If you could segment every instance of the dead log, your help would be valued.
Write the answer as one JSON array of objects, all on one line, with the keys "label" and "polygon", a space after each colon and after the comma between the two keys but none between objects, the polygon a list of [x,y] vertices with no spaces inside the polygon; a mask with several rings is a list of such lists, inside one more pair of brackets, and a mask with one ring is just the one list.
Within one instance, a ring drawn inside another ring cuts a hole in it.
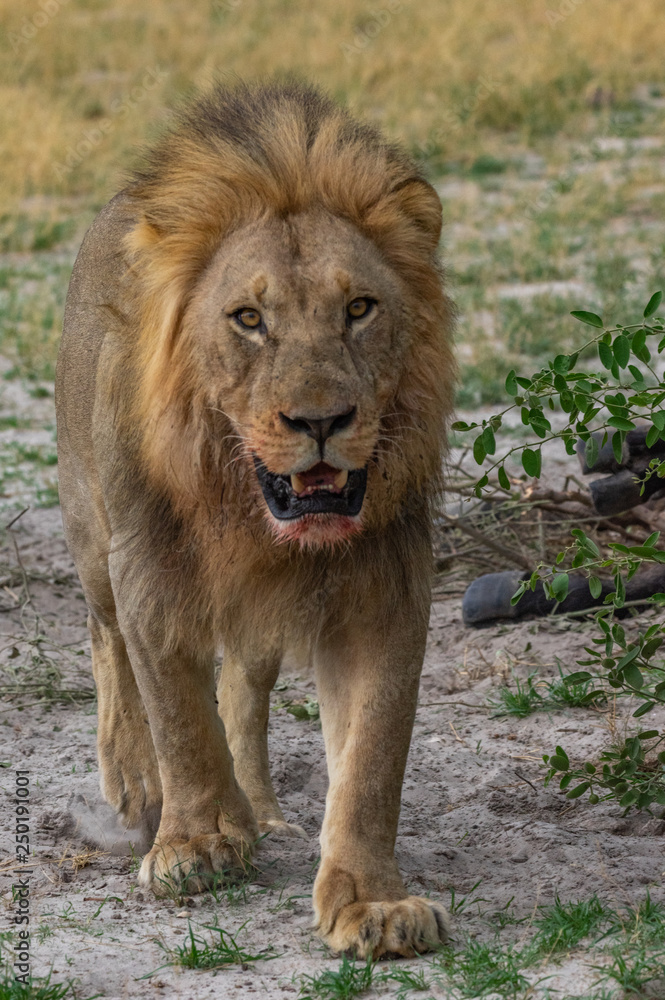
[{"label": "dead log", "polygon": [[633,468],[636,462],[644,462],[645,466],[652,457],[665,457],[665,442],[661,438],[651,446],[647,448],[646,439],[650,426],[643,425],[627,432],[623,445],[621,461],[617,462],[612,447],[612,432],[599,431],[592,434],[598,445],[598,455],[592,466],[588,466],[586,460],[586,442],[579,440],[576,445],[576,449],[582,472],[585,475],[592,473],[610,472],[615,473],[624,468]]},{"label": "dead log", "polygon": [[[568,595],[561,604],[547,598],[542,583],[538,581],[535,591],[528,590],[516,605],[511,605],[510,601],[522,581],[529,578],[530,573],[517,570],[483,575],[472,582],[465,592],[462,607],[463,622],[467,625],[477,626],[503,619],[520,619],[529,616],[541,616],[589,610],[603,605],[605,597],[614,590],[613,580],[603,580],[601,593],[597,599],[591,595],[587,577],[577,574],[570,574]],[[655,593],[665,592],[665,565],[659,564],[642,568],[626,585],[626,602],[644,601]]]},{"label": "dead log", "polygon": [[646,465],[642,464],[642,468],[624,469],[611,476],[596,480],[590,483],[589,487],[595,510],[604,517],[615,515],[644,503],[652,496],[665,489],[665,481],[654,474],[642,484],[639,479],[646,472]]}]

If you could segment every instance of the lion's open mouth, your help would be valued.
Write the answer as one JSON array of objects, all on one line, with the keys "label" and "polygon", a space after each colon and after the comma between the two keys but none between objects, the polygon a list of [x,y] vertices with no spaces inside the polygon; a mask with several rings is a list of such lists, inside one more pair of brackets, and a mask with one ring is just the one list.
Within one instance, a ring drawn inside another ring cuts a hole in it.
[{"label": "lion's open mouth", "polygon": [[254,455],[256,472],[267,506],[274,517],[281,520],[292,520],[311,514],[336,514],[347,517],[359,515],[363,503],[367,481],[367,467],[350,471],[336,469],[322,462],[303,472],[291,475],[280,475],[269,472],[261,461]]}]

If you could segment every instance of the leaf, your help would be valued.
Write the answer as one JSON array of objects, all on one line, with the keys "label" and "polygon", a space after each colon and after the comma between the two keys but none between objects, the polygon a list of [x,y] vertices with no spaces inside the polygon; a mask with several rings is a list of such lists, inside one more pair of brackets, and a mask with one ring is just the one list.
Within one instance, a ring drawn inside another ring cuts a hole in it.
[{"label": "leaf", "polygon": [[587,671],[577,671],[563,677],[563,683],[567,685],[583,683],[591,679],[592,675]]},{"label": "leaf", "polygon": [[642,740],[651,739],[659,736],[659,730],[646,730],[648,731],[643,731],[637,734],[637,739]]},{"label": "leaf", "polygon": [[525,448],[522,453],[522,465],[526,474],[531,477],[535,478],[539,478],[541,470],[541,454],[540,449],[536,450],[529,448]]},{"label": "leaf", "polygon": [[505,389],[508,394],[514,396],[518,394],[518,385],[516,379],[516,373],[513,368],[508,374],[505,381]]},{"label": "leaf", "polygon": [[515,606],[519,601],[522,597],[528,588],[528,584],[526,580],[520,584],[518,589],[512,596],[510,600],[511,606]]},{"label": "leaf", "polygon": [[660,430],[656,425],[652,425],[647,433],[646,440],[646,444],[647,448],[651,448],[658,440],[660,436]]},{"label": "leaf", "polygon": [[602,592],[602,583],[600,579],[596,576],[591,576],[589,579],[589,586],[590,592],[593,598],[597,599],[601,596]]},{"label": "leaf", "polygon": [[473,445],[473,455],[474,459],[478,465],[482,465],[483,462],[486,456],[486,452],[484,440],[484,432],[476,438]]},{"label": "leaf", "polygon": [[562,392],[560,394],[560,405],[564,412],[571,414],[575,407],[574,398],[572,393],[568,391]]},{"label": "leaf", "polygon": [[482,497],[482,491],[485,486],[487,486],[489,479],[487,473],[480,478],[475,485],[474,490],[475,495],[480,498]]},{"label": "leaf", "polygon": [[505,490],[510,490],[511,486],[510,481],[503,465],[498,468],[498,478],[500,486]]},{"label": "leaf", "polygon": [[582,795],[589,789],[590,785],[590,781],[585,781],[575,787],[575,788],[568,792],[566,797],[569,799],[574,799],[578,798]]},{"label": "leaf", "polygon": [[655,702],[644,702],[633,714],[633,718],[639,718],[646,714],[654,708]]},{"label": "leaf", "polygon": [[662,291],[656,291],[651,297],[644,311],[643,315],[645,319],[651,317],[658,309],[662,300],[663,295]]},{"label": "leaf", "polygon": [[496,450],[496,445],[494,432],[491,426],[484,427],[482,434],[482,439],[486,455],[494,455]]},{"label": "leaf", "polygon": [[623,334],[619,334],[615,339],[612,348],[613,353],[617,363],[620,367],[625,369],[628,363],[630,356],[630,344],[627,337]]},{"label": "leaf", "polygon": [[619,803],[621,807],[626,807],[632,804],[638,799],[639,793],[636,789],[629,789],[622,797]]},{"label": "leaf", "polygon": [[634,333],[631,340],[631,349],[636,356],[639,356],[646,346],[646,340],[647,332],[644,328]]},{"label": "leaf", "polygon": [[597,439],[592,434],[587,441],[585,447],[585,458],[586,464],[589,469],[592,469],[598,458],[599,448]]},{"label": "leaf", "polygon": [[300,720],[310,720],[310,715],[306,708],[303,704],[294,704],[287,707],[287,712]]},{"label": "leaf", "polygon": [[641,361],[647,364],[651,361],[651,354],[649,350],[646,346],[632,348],[633,352],[636,357]]},{"label": "leaf", "polygon": [[582,310],[576,310],[569,313],[576,319],[586,324],[601,329],[605,327],[602,318],[594,313]]},{"label": "leaf", "polygon": [[554,576],[551,585],[552,592],[556,600],[560,603],[564,601],[568,593],[569,585],[569,577],[567,573],[561,573]]},{"label": "leaf", "polygon": [[645,559],[653,559],[658,551],[652,546],[645,545],[638,546],[631,546],[629,549],[629,553],[633,556]]},{"label": "leaf", "polygon": [[551,424],[541,411],[536,411],[534,414],[533,410],[530,415],[529,422],[536,435],[541,438],[545,438],[549,430],[551,430]]},{"label": "leaf", "polygon": [[636,645],[626,653],[620,660],[617,665],[617,669],[621,670],[635,659],[639,655],[640,651],[640,645]]},{"label": "leaf", "polygon": [[637,666],[635,663],[631,662],[624,668],[623,675],[626,683],[638,690],[642,687],[644,682],[641,670]]},{"label": "leaf", "polygon": [[550,757],[549,761],[549,765],[555,770],[560,771],[564,771],[568,769],[569,765],[568,759],[564,758],[557,754],[555,754]]},{"label": "leaf", "polygon": [[561,375],[566,375],[570,368],[570,360],[568,355],[556,355],[552,366],[555,372],[559,373]]},{"label": "leaf", "polygon": [[618,464],[622,464],[623,460],[623,440],[624,440],[622,432],[618,432],[612,435],[612,446],[614,457]]},{"label": "leaf", "polygon": [[607,369],[611,369],[615,361],[613,353],[611,349],[608,345],[601,341],[597,344],[599,358],[603,366]]},{"label": "leaf", "polygon": [[624,417],[615,416],[611,416],[607,422],[609,426],[625,431],[629,431],[635,428],[634,422]]},{"label": "leaf", "polygon": [[644,659],[650,659],[661,646],[665,640],[660,637],[654,637],[647,641],[642,648],[642,655]]}]

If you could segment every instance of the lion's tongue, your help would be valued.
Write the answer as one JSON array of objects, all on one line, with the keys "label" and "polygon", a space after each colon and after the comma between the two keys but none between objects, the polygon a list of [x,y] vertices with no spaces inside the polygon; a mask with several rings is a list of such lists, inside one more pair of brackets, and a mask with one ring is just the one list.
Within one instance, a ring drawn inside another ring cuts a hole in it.
[{"label": "lion's tongue", "polygon": [[348,478],[348,470],[338,470],[328,465],[324,461],[306,471],[291,475],[291,487],[298,496],[308,495],[317,491],[324,490],[337,493],[341,492],[346,485]]}]

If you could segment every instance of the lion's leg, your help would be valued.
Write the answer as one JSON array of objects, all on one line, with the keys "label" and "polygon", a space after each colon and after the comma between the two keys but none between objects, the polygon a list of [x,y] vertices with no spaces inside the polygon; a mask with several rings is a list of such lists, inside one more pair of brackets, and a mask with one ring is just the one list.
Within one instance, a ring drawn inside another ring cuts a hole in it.
[{"label": "lion's leg", "polygon": [[330,782],[321,837],[321,864],[314,888],[314,904],[319,934],[335,951],[353,950],[362,957],[395,952],[409,957],[445,941],[447,918],[442,906],[428,899],[407,896],[394,856],[402,783],[414,717],[426,634],[427,608],[404,593],[400,606],[389,609],[364,609],[363,615],[321,640],[315,655],[318,689]]},{"label": "lion's leg", "polygon": [[110,540],[102,511],[92,503],[96,495],[93,489],[88,497],[91,505],[85,518],[68,523],[68,515],[64,516],[70,548],[75,557],[89,612],[88,625],[91,637],[93,673],[97,690],[98,711],[97,744],[102,794],[130,829],[140,828],[151,840],[157,828],[162,798],[160,775],[147,717],[117,620],[115,603],[108,571],[108,547]]},{"label": "lion's leg", "polygon": [[287,823],[275,795],[270,775],[268,747],[269,697],[279,674],[281,654],[252,655],[248,652],[236,652],[229,645],[225,647],[222,669],[217,692],[220,714],[224,722],[229,746],[233,757],[236,778],[249,799],[261,831],[287,835],[306,836],[299,826]]},{"label": "lion's leg", "polygon": [[120,544],[109,560],[119,622],[149,721],[164,792],[161,819],[154,846],[144,858],[139,875],[139,883],[166,892],[171,883],[183,884],[187,892],[202,891],[209,883],[211,875],[239,868],[244,869],[259,832],[249,801],[235,779],[233,763],[214,697],[214,643],[199,621],[189,634],[179,620],[170,635],[169,626],[179,613],[176,600],[170,601],[163,578],[152,581],[138,575],[130,557]]},{"label": "lion's leg", "polygon": [[152,838],[157,828],[162,799],[162,791],[156,755],[145,710],[123,639],[115,622],[103,622],[91,612],[88,621],[92,642],[92,664],[98,695],[98,754],[100,766],[102,790],[105,798],[122,817],[129,828],[143,827]]}]

